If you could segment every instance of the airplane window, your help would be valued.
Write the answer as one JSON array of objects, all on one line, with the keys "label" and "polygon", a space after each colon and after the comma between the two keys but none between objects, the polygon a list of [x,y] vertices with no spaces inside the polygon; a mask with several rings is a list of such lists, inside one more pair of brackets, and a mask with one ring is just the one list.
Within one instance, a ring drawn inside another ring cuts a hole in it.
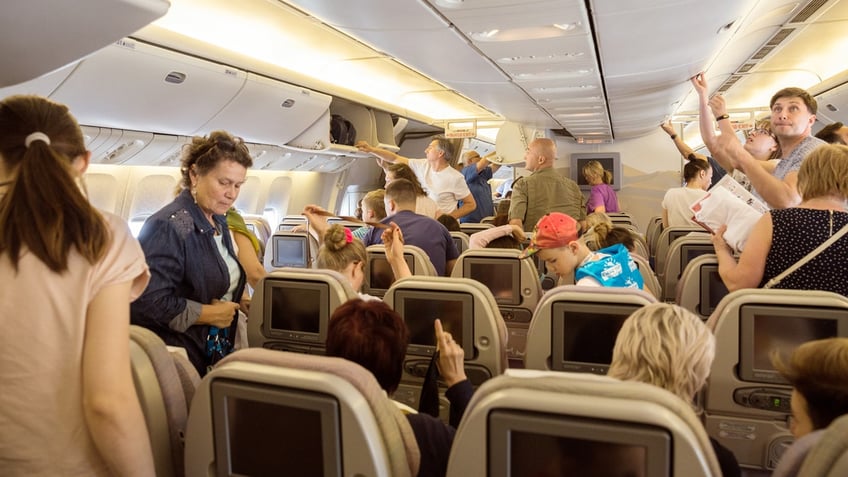
[{"label": "airplane window", "polygon": [[278,224],[279,222],[278,215],[275,208],[270,207],[263,209],[263,217],[267,220],[269,224]]},{"label": "airplane window", "polygon": [[137,238],[143,225],[146,220],[150,215],[137,216],[132,218],[128,221],[128,225],[130,229],[132,236]]}]

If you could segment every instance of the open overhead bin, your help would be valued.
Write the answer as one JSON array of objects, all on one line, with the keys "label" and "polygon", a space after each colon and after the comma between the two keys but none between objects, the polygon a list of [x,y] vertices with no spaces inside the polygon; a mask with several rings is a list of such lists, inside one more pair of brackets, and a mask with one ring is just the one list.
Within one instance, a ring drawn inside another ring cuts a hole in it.
[{"label": "open overhead bin", "polygon": [[[14,85],[40,76],[63,67],[139,29],[165,14],[170,6],[169,0],[89,0],[85,2],[45,0],[28,0],[4,3],[4,16],[7,20],[0,29],[0,58],[4,58],[4,67],[0,69],[0,86]],[[9,67],[9,61],[14,58],[14,67]]]}]

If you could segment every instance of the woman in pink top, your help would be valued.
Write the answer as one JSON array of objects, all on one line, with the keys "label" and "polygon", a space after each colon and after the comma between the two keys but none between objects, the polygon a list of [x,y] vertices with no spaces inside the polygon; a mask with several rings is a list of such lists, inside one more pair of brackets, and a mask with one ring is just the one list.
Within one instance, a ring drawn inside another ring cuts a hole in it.
[{"label": "woman in pink top", "polygon": [[0,472],[7,476],[102,475],[155,475],[148,433],[131,376],[129,346],[129,302],[145,288],[149,277],[142,250],[121,218],[95,210],[89,203],[78,181],[91,160],[78,125],[65,106],[37,96],[11,96],[0,103],[0,284],[0,325],[7,335],[0,349]]},{"label": "woman in pink top", "polygon": [[613,177],[611,172],[603,168],[600,162],[592,160],[585,164],[582,169],[582,173],[587,182],[591,185],[591,189],[587,203],[587,213],[601,212],[610,213],[620,212],[617,196],[611,185]]}]

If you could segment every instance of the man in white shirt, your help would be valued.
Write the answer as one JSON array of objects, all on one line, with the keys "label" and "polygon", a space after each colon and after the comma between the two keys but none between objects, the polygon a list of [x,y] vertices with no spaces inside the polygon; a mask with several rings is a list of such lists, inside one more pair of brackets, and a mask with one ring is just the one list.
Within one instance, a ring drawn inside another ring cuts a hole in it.
[{"label": "man in white shirt", "polygon": [[[436,202],[443,213],[451,215],[458,219],[470,213],[476,209],[477,205],[463,175],[458,171],[450,166],[451,154],[450,144],[446,138],[438,137],[433,139],[425,150],[426,159],[411,159],[387,150],[374,147],[364,141],[357,142],[356,146],[359,150],[370,153],[377,157],[378,162],[382,168],[385,162],[392,163],[398,162],[406,164],[414,171],[422,186],[427,190],[428,196]],[[460,207],[456,207],[459,200],[464,204]]]}]

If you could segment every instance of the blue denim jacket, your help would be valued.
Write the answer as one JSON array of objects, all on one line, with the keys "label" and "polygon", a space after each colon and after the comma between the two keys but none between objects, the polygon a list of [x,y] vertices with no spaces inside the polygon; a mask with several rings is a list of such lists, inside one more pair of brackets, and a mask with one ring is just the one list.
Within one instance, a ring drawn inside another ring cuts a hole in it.
[{"label": "blue denim jacket", "polygon": [[[195,203],[189,191],[184,189],[174,200],[147,219],[138,237],[151,273],[151,279],[145,291],[131,306],[131,322],[154,331],[166,344],[184,347],[191,361],[202,376],[212,363],[207,355],[206,345],[211,326],[206,325],[194,325],[200,314],[201,306],[224,296],[231,284],[226,264],[220,255],[214,239],[215,228],[211,226],[202,211]],[[242,295],[246,279],[244,272],[239,265],[240,275],[233,300],[238,301]],[[216,214],[213,218],[221,231],[228,231],[225,216]],[[231,256],[236,257],[229,233],[223,233],[223,241]],[[230,338],[234,337],[237,324],[236,316],[229,329]],[[223,352],[231,352],[231,347]]]}]

